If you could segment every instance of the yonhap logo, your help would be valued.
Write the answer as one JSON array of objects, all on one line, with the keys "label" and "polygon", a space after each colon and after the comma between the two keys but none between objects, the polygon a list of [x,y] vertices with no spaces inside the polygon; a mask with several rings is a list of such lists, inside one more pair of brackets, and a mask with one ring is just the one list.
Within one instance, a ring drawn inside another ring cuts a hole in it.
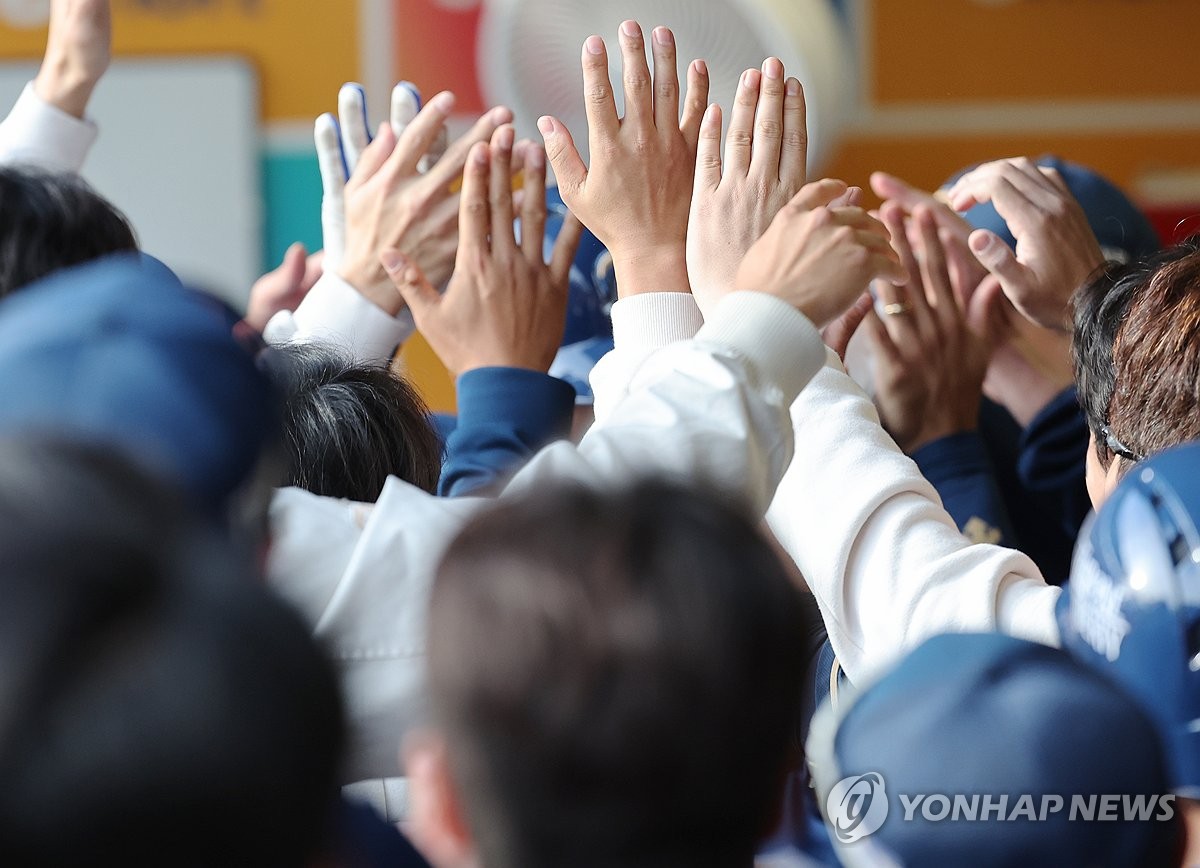
[{"label": "yonhap logo", "polygon": [[879,773],[867,773],[856,776],[845,778],[833,786],[826,800],[826,811],[835,835],[842,844],[849,844],[871,835],[882,827],[888,815],[889,807],[884,780]]}]

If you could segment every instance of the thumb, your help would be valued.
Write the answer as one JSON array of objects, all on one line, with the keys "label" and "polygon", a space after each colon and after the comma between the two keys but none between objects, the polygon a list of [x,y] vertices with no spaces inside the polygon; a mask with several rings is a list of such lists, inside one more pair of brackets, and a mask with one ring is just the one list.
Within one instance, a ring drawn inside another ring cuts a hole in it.
[{"label": "thumb", "polygon": [[285,280],[289,287],[294,287],[303,283],[307,269],[308,261],[308,255],[305,246],[298,242],[290,246],[285,254],[283,261],[279,269],[279,273]]},{"label": "thumb", "polygon": [[420,268],[415,262],[395,249],[387,249],[381,255],[380,260],[389,277],[418,321],[441,303],[441,296],[429,282]]},{"label": "thumb", "polygon": [[570,271],[579,248],[583,231],[583,225],[573,213],[568,212],[553,249],[551,260],[549,265],[552,281],[556,287],[560,287],[564,289],[568,286]]},{"label": "thumb", "polygon": [[568,199],[583,188],[587,177],[587,169],[566,126],[553,117],[545,116],[538,120],[538,127],[544,139],[547,156],[564,198]]},{"label": "thumb", "polygon": [[1007,289],[1010,283],[1024,283],[1026,268],[1017,259],[1015,252],[993,232],[981,229],[973,232],[969,238],[969,246],[981,264],[991,273],[996,276]]},{"label": "thumb", "polygon": [[988,277],[975,289],[967,300],[964,311],[964,318],[969,330],[989,344],[999,343],[1004,329],[1004,318],[999,306],[1005,301],[1000,282],[994,277]]}]

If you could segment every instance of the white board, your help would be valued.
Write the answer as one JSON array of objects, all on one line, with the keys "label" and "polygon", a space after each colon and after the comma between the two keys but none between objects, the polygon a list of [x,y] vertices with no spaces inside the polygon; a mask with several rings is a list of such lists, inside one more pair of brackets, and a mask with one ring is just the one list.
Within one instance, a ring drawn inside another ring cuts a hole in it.
[{"label": "white board", "polygon": [[[117,60],[98,88],[88,113],[100,126],[100,138],[84,168],[83,176],[128,216],[145,251],[163,260],[188,283],[212,291],[239,307],[243,306],[250,287],[260,272],[262,256],[262,208],[259,103],[256,74],[245,61],[232,57]],[[36,64],[0,64],[0,111],[4,114],[36,71]]]}]

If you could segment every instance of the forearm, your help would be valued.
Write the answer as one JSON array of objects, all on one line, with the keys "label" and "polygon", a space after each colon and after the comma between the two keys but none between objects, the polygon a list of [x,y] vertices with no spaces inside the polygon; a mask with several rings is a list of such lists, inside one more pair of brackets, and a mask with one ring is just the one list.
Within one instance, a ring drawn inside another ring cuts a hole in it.
[{"label": "forearm", "polygon": [[936,491],[879,425],[873,405],[832,357],[791,409],[799,455],[789,468],[767,517],[772,530],[800,568],[817,599],[841,664],[852,681],[866,679],[930,636],[946,631],[999,630],[1043,642],[1057,642],[1053,609],[1058,591],[1046,586],[1036,566],[1022,553],[987,545],[972,545],[961,535],[939,501]]}]

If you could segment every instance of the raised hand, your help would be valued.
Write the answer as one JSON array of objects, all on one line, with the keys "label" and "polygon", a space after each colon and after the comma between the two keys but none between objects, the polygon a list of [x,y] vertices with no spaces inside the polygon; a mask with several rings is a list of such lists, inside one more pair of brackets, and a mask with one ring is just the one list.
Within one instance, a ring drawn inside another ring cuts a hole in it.
[{"label": "raised hand", "polygon": [[689,210],[699,128],[708,96],[708,73],[703,61],[693,61],[688,70],[688,90],[681,123],[675,38],[670,30],[661,26],[653,32],[654,75],[649,74],[642,31],[636,21],[623,22],[619,37],[624,69],[625,117],[617,115],[605,44],[598,35],[587,38],[582,53],[591,165],[585,166],[568,129],[556,118],[544,117],[538,120],[563,201],[612,253],[619,293],[623,296],[646,292],[689,291],[685,253]]},{"label": "raised hand", "polygon": [[51,0],[51,14],[48,41],[43,62],[34,83],[35,92],[44,100],[70,115],[82,119],[94,88],[110,65],[112,52],[112,18],[109,0]]},{"label": "raised hand", "polygon": [[939,236],[938,221],[932,210],[922,204],[915,206],[911,223],[907,228],[903,208],[896,203],[886,203],[881,214],[911,278],[903,289],[881,284],[878,289],[883,316],[871,310],[866,321],[875,346],[876,402],[883,425],[908,455],[935,439],[976,428],[983,385],[989,362],[995,328],[995,306],[1002,298],[995,287],[975,292],[966,311],[960,306],[951,275],[946,246],[963,241],[944,230]]},{"label": "raised hand", "polygon": [[874,278],[880,277],[901,285],[908,279],[899,257],[890,244],[887,227],[858,207],[839,204],[849,191],[845,182],[827,179],[806,185],[778,214],[765,234],[748,250],[735,279],[735,289],[769,293],[795,306],[820,328],[829,324],[853,306]]},{"label": "raised hand", "polygon": [[479,142],[471,148],[464,178],[459,215],[460,242],[452,278],[444,295],[439,294],[413,258],[388,250],[383,258],[386,269],[409,307],[420,332],[451,372],[457,375],[482,367],[517,367],[545,372],[553,361],[564,332],[570,268],[580,241],[582,224],[570,217],[558,237],[549,266],[544,260],[546,156],[539,146],[526,146],[519,243],[514,234],[514,196],[512,189],[513,128],[504,125],[493,134],[490,146]]},{"label": "raised hand", "polygon": [[264,331],[271,318],[281,310],[294,311],[303,300],[323,273],[323,253],[308,255],[303,244],[296,243],[289,248],[280,267],[262,276],[252,287],[248,301],[245,322],[260,332]]},{"label": "raised hand", "polygon": [[688,276],[698,304],[705,313],[730,290],[746,252],[764,234],[779,211],[796,195],[806,182],[807,140],[805,101],[800,81],[785,77],[783,64],[774,57],[766,59],[761,70],[746,70],[741,77],[725,141],[725,158],[721,154],[722,113],[718,105],[709,106],[701,126],[687,243]]},{"label": "raised hand", "polygon": [[1055,170],[1041,169],[1025,157],[984,164],[960,178],[947,193],[951,207],[961,211],[990,200],[1017,240],[1015,253],[996,234],[980,229],[970,235],[970,248],[981,263],[998,278],[1005,294],[1021,313],[1043,327],[1064,331],[1069,328],[1068,315],[1071,296],[1106,260],[1082,209]]},{"label": "raised hand", "polygon": [[458,244],[458,195],[455,191],[472,145],[487,141],[498,127],[511,121],[511,111],[497,107],[486,114],[423,175],[418,166],[434,145],[454,104],[454,95],[445,91],[430,99],[398,138],[389,123],[383,124],[374,140],[363,149],[357,166],[345,188],[346,237],[344,257],[335,272],[380,308],[395,316],[405,304],[390,282],[379,258],[385,250],[396,249],[414,259],[428,279],[440,286],[451,276]]}]

